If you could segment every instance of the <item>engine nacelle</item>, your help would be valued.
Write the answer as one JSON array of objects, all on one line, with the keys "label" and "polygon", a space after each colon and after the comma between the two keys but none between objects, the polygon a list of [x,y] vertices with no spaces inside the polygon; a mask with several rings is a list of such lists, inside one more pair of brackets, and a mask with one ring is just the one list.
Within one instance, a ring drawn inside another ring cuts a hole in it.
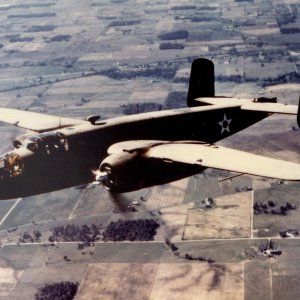
[{"label": "engine nacelle", "polygon": [[33,134],[31,133],[26,133],[24,134],[19,136],[12,142],[13,146],[15,149],[19,149],[22,145],[26,139],[27,138]]},{"label": "engine nacelle", "polygon": [[131,153],[127,152],[119,152],[111,155],[104,159],[99,168],[99,172],[97,173],[96,180],[101,182],[107,190],[118,193],[124,193],[141,189],[147,187],[164,184],[196,174],[200,172],[200,167],[198,166],[184,164],[143,157],[142,153],[135,152]]},{"label": "engine nacelle", "polygon": [[107,189],[114,192],[127,192],[127,191],[139,189],[142,179],[145,175],[144,169],[147,162],[136,153],[121,152],[121,153],[112,154],[103,160],[99,168],[99,173],[96,179],[100,181],[104,186]]}]

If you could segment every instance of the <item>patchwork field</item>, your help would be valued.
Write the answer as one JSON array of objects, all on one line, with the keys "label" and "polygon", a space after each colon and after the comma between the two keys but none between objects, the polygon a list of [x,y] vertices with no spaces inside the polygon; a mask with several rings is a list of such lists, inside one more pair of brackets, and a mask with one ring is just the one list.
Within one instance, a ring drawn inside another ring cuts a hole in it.
[{"label": "patchwork field", "polygon": [[251,236],[251,228],[252,216],[250,212],[252,207],[252,192],[247,192],[245,193],[241,193],[215,198],[214,202],[216,206],[212,209],[209,208],[205,209],[195,208],[188,211],[187,219],[185,224],[184,233],[182,238],[185,240],[208,239],[244,238]]},{"label": "patchwork field", "polygon": [[[300,231],[299,184],[242,175],[229,179],[238,174],[215,170],[207,170],[202,174],[168,184],[121,195],[111,195],[101,186],[83,186],[37,196],[0,202],[0,300],[34,299],[39,288],[45,285],[62,281],[79,282],[79,289],[75,299],[245,299],[299,299],[300,238],[295,232],[293,238],[281,238],[280,232],[286,230]],[[191,63],[196,57],[211,58],[215,64],[216,85],[216,95],[251,98],[264,97],[277,97],[280,103],[297,104],[299,99],[299,72],[300,62],[299,39],[300,1],[290,0],[241,1],[123,0],[50,1],[45,2],[2,0],[0,6],[0,106],[27,110],[82,119],[91,115],[100,115],[101,119],[149,111],[185,107]],[[299,131],[295,116],[272,116],[218,144],[299,163]],[[84,244],[79,236],[64,242],[49,242],[49,237],[55,228],[95,226],[104,230],[111,222],[141,220],[153,220],[160,226],[151,241],[127,241],[119,242],[103,241],[102,231],[95,242]],[[11,142],[25,130],[0,124],[0,154],[12,149]],[[262,250],[271,246],[282,254],[270,257]],[[288,203],[295,208],[284,214],[279,214]],[[212,207],[207,206],[208,197],[214,201]]]}]

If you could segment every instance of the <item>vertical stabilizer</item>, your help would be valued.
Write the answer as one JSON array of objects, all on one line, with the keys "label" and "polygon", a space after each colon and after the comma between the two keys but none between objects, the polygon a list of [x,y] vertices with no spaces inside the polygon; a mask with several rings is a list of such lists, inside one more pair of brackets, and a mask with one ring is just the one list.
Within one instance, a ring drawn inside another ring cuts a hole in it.
[{"label": "vertical stabilizer", "polygon": [[214,73],[214,66],[213,62],[207,59],[201,58],[197,58],[199,59],[194,60],[192,64],[189,84],[189,88],[187,100],[187,106],[190,107],[204,105],[199,102],[194,100],[197,98],[202,97],[214,97],[215,95],[214,80],[215,82]]},{"label": "vertical stabilizer", "polygon": [[297,122],[299,128],[300,126],[300,96],[299,99],[298,107],[297,118]]}]

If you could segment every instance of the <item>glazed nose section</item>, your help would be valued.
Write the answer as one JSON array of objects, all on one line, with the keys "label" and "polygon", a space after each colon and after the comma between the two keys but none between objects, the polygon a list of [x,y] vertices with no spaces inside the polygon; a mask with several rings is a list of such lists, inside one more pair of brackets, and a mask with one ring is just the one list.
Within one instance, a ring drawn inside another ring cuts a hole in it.
[{"label": "glazed nose section", "polygon": [[0,158],[0,180],[7,180],[12,179],[18,177],[22,174],[24,170],[24,166],[23,162],[21,158],[18,154],[14,153],[9,153],[4,156],[5,157]]},{"label": "glazed nose section", "polygon": [[23,162],[20,156],[17,153],[11,152],[6,154],[0,158],[0,200],[7,199],[11,199],[17,197],[20,188],[17,183],[19,182],[19,178],[21,178],[24,171],[24,167]]},{"label": "glazed nose section", "polygon": [[0,160],[0,183],[7,179],[8,178],[9,178],[7,170],[5,167],[5,165],[4,160]]}]

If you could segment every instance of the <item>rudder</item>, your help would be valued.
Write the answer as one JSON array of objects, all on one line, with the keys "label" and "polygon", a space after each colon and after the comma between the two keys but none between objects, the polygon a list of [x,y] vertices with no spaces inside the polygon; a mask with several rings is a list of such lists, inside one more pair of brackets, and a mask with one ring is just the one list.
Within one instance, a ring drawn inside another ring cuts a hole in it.
[{"label": "rudder", "polygon": [[194,60],[192,64],[190,77],[188,94],[187,101],[187,106],[189,107],[202,106],[201,102],[195,101],[196,98],[203,97],[214,97],[215,93],[214,80],[215,82],[214,73],[214,66],[213,62],[207,59],[201,58],[197,58],[199,59]]}]

